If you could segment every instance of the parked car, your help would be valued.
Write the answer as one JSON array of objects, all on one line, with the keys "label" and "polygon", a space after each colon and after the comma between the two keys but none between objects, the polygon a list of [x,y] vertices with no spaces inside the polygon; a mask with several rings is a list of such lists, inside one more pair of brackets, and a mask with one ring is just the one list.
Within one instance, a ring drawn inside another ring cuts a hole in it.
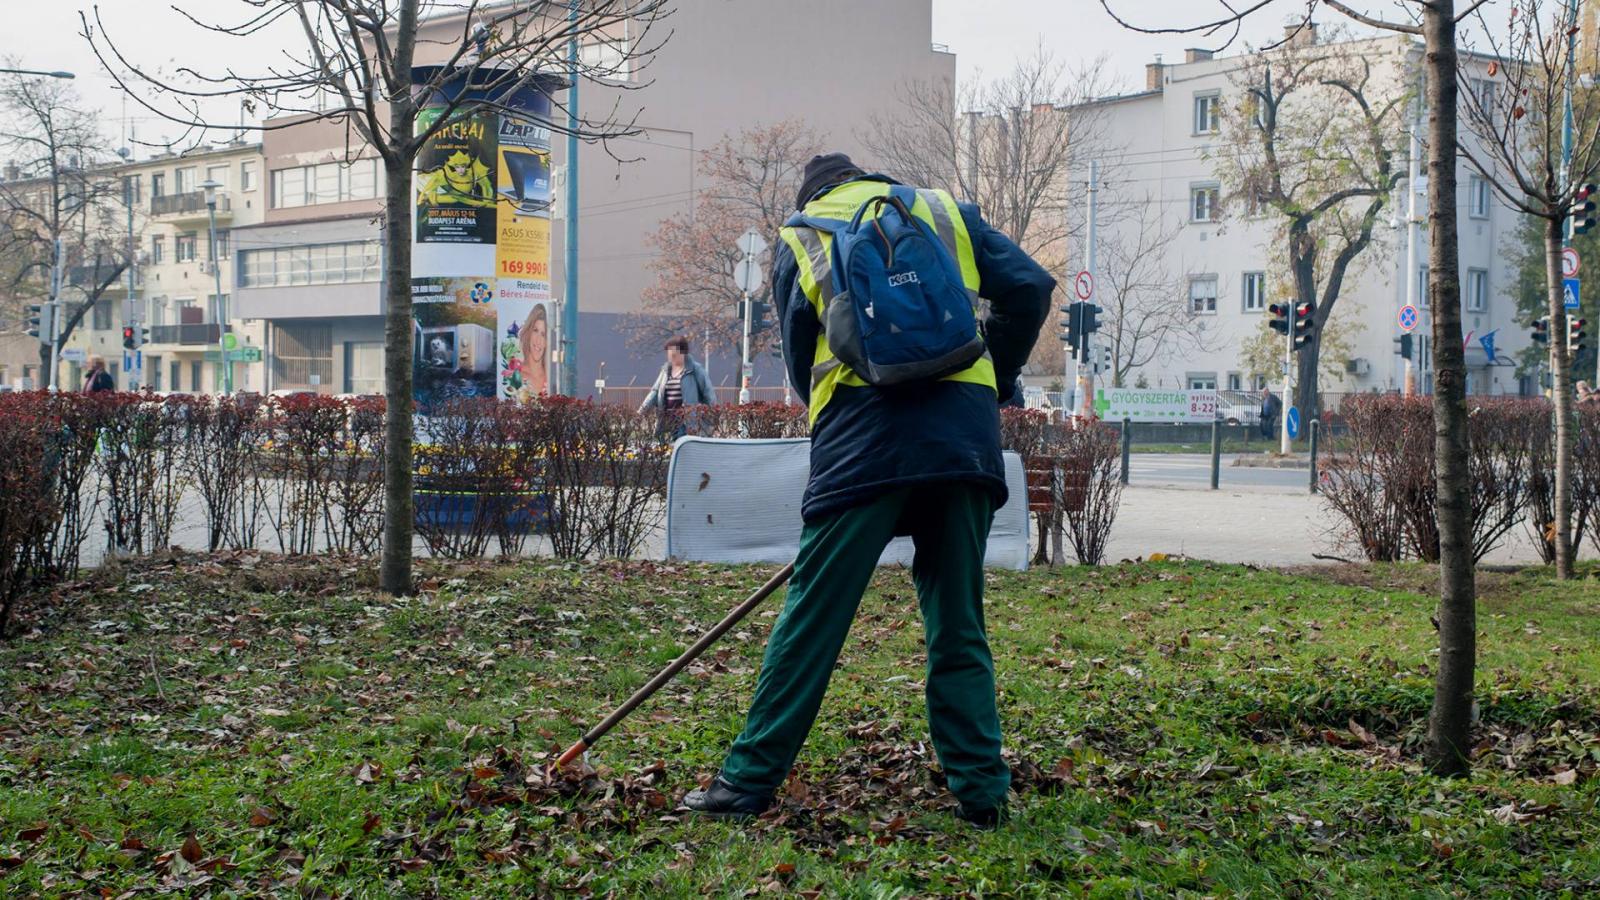
[{"label": "parked car", "polygon": [[1228,426],[1244,424],[1251,425],[1259,423],[1260,417],[1260,398],[1258,393],[1230,390],[1217,390],[1218,412]]}]

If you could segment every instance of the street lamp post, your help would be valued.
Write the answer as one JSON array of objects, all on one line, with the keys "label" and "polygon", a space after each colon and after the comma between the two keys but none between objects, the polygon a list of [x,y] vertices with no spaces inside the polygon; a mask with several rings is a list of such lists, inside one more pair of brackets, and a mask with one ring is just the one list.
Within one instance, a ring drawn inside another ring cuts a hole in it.
[{"label": "street lamp post", "polygon": [[13,68],[0,68],[0,74],[32,75],[37,76],[61,79],[75,79],[75,73],[64,71],[49,71],[33,70]]},{"label": "street lamp post", "polygon": [[209,250],[216,288],[216,313],[219,328],[218,349],[219,353],[218,364],[221,368],[224,394],[233,393],[232,364],[228,357],[226,300],[222,287],[217,249],[216,216],[217,194],[221,184],[208,178],[198,186],[204,191],[209,223]]}]

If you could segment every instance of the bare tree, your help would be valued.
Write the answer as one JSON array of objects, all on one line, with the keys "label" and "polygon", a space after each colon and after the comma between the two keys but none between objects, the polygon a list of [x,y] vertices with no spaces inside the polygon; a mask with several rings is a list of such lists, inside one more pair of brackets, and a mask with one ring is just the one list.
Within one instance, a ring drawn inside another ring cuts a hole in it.
[{"label": "bare tree", "polygon": [[1218,0],[1201,21],[1159,26],[1137,26],[1117,14],[1118,0],[1101,0],[1102,7],[1124,26],[1148,33],[1199,33],[1225,35],[1224,43],[1232,42],[1245,18],[1271,8],[1298,10],[1290,38],[1311,24],[1312,14],[1321,4],[1367,27],[1421,37],[1423,44],[1424,95],[1428,110],[1429,284],[1435,358],[1436,515],[1441,537],[1439,629],[1440,651],[1430,723],[1428,761],[1431,769],[1442,775],[1468,772],[1476,650],[1476,614],[1465,365],[1461,326],[1456,167],[1458,157],[1457,34],[1461,22],[1488,1],[1472,0],[1458,13],[1455,0],[1397,0],[1410,21],[1394,22],[1367,15],[1338,0],[1255,0],[1244,4]]},{"label": "bare tree", "polygon": [[[1600,175],[1600,90],[1574,85],[1577,73],[1593,71],[1594,55],[1583,61],[1569,50],[1570,32],[1577,26],[1566,2],[1528,0],[1511,10],[1506,30],[1498,32],[1483,24],[1492,60],[1466,59],[1459,72],[1459,80],[1470,88],[1462,93],[1462,108],[1474,141],[1463,142],[1461,153],[1511,207],[1538,221],[1542,233],[1545,305],[1550,323],[1548,355],[1555,413],[1554,544],[1557,577],[1572,578],[1574,556],[1572,496],[1574,442],[1576,430],[1572,356],[1565,343],[1569,320],[1564,305],[1561,252],[1571,208],[1582,185]],[[1569,92],[1573,126],[1570,162],[1564,162],[1564,127]]]},{"label": "bare tree", "polygon": [[1232,77],[1245,98],[1224,117],[1225,144],[1217,157],[1224,184],[1233,197],[1229,214],[1244,217],[1272,216],[1295,303],[1314,303],[1314,329],[1297,357],[1297,405],[1310,419],[1318,416],[1320,405],[1319,378],[1323,333],[1338,304],[1346,278],[1372,243],[1381,212],[1404,173],[1393,165],[1402,116],[1412,95],[1403,60],[1372,53],[1372,42],[1351,42],[1343,31],[1321,41],[1317,28],[1307,27],[1296,40],[1248,58]]},{"label": "bare tree", "polygon": [[1129,215],[1099,236],[1097,292],[1102,309],[1099,345],[1110,350],[1112,386],[1125,388],[1129,375],[1160,358],[1192,352],[1205,352],[1214,348],[1215,339],[1180,300],[1185,290],[1184,265],[1170,258],[1183,223],[1164,221],[1163,208],[1158,198],[1145,194],[1140,201],[1114,200],[1108,205],[1127,207]]},{"label": "bare tree", "polygon": [[[124,199],[120,182],[108,167],[113,158],[95,115],[84,109],[72,85],[57,80],[9,74],[0,85],[0,150],[15,167],[13,175],[0,182],[0,256],[8,259],[5,319],[16,320],[24,303],[49,299],[56,265],[61,267],[57,336],[63,344],[110,288],[114,287],[130,261],[116,216]],[[53,364],[49,343],[40,344],[41,371],[49,372]]]},{"label": "bare tree", "polygon": [[[412,428],[411,175],[420,150],[439,132],[485,113],[528,115],[516,99],[528,91],[549,89],[552,74],[579,79],[607,78],[631,60],[647,60],[665,39],[657,28],[670,12],[668,0],[586,0],[535,5],[474,0],[240,0],[240,20],[233,23],[206,22],[179,10],[209,41],[245,39],[268,28],[285,28],[301,41],[263,74],[203,73],[183,66],[169,79],[131,60],[86,16],[83,33],[120,86],[151,112],[195,130],[211,127],[203,111],[207,101],[241,94],[267,111],[300,118],[266,123],[262,129],[292,127],[313,119],[341,123],[350,131],[353,152],[365,144],[381,158],[386,177],[383,204],[386,430],[384,538],[379,582],[393,594],[411,593],[414,516],[412,493]],[[635,133],[630,122],[618,122],[615,106],[608,116],[585,118],[572,130],[556,115],[549,124],[553,130],[595,141]],[[613,53],[586,56],[568,51],[579,43],[604,42]]]},{"label": "bare tree", "polygon": [[1021,58],[1012,72],[991,81],[976,80],[959,87],[946,80],[912,82],[899,86],[895,114],[875,117],[861,140],[891,175],[922,186],[946,189],[959,199],[979,205],[987,222],[1039,259],[1065,259],[1067,239],[1082,225],[1065,214],[1074,191],[1073,176],[1081,184],[1089,155],[1102,151],[1094,108],[1083,105],[1107,86],[1103,58],[1074,69],[1057,60],[1041,46],[1032,56]]},{"label": "bare tree", "polygon": [[[736,347],[743,336],[739,308],[742,297],[734,282],[734,267],[742,256],[734,244],[749,227],[768,237],[775,234],[793,209],[807,160],[821,151],[823,137],[801,120],[789,119],[770,125],[759,125],[726,137],[703,154],[697,166],[706,186],[698,193],[692,214],[678,214],[664,220],[648,240],[658,254],[649,265],[658,280],[644,291],[645,312],[632,314],[625,320],[630,342],[654,350],[670,335],[710,333],[718,343]],[[767,346],[774,332],[752,335],[752,354]],[[753,300],[771,304],[770,288],[765,279]]]}]

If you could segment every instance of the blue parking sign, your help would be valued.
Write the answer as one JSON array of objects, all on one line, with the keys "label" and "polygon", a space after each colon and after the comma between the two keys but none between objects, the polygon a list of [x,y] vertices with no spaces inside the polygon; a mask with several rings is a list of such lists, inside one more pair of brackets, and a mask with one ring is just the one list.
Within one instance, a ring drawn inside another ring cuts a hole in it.
[{"label": "blue parking sign", "polygon": [[1568,278],[1563,281],[1564,291],[1564,308],[1568,310],[1575,310],[1580,309],[1580,278]]}]

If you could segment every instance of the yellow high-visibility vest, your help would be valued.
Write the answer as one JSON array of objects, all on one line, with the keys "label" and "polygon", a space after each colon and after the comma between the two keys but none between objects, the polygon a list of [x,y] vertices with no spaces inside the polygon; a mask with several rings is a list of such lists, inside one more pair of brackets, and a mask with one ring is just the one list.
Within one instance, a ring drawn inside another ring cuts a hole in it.
[{"label": "yellow high-visibility vest", "polygon": [[[929,225],[959,265],[964,285],[977,312],[979,277],[971,239],[953,196],[943,190],[919,189],[910,213]],[[824,312],[833,292],[830,250],[832,235],[806,226],[784,226],[778,233],[794,254],[798,267],[798,282],[820,322],[825,321]],[[809,417],[812,424],[839,387],[869,387],[867,383],[835,357],[824,334],[816,346],[812,369]],[[850,220],[861,205],[874,197],[886,195],[892,185],[879,181],[867,180],[848,182],[809,202],[803,212],[809,217]],[[997,383],[992,358],[986,353],[968,367],[939,380],[982,384],[997,392]]]}]

